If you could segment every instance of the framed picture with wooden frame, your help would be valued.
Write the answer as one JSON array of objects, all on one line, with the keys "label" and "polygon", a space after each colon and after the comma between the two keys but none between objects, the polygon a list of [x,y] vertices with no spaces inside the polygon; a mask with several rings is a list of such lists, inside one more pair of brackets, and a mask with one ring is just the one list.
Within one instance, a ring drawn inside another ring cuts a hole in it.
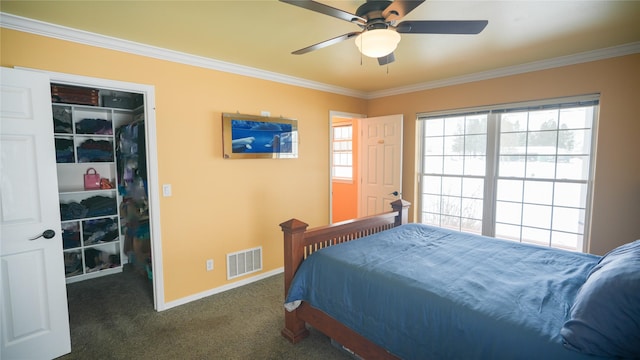
[{"label": "framed picture with wooden frame", "polygon": [[222,113],[223,157],[227,159],[284,159],[298,158],[298,137],[297,120],[293,119],[268,117],[242,114]]}]

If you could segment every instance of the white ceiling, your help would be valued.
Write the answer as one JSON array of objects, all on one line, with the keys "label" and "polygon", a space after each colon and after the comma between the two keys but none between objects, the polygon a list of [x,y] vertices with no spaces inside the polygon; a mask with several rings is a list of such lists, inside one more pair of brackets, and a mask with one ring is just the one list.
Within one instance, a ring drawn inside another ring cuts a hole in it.
[{"label": "white ceiling", "polygon": [[[480,35],[430,35],[404,34],[395,53],[396,61],[388,66],[379,66],[376,59],[361,57],[352,39],[303,55],[291,55],[292,51],[359,29],[354,24],[274,0],[245,1],[0,1],[0,11],[6,13],[103,35],[281,74],[366,93],[406,87],[476,74],[640,42],[640,1],[591,0],[535,1],[485,1],[427,0],[402,20],[488,20],[488,25]],[[353,13],[363,1],[344,0],[320,2]]]}]

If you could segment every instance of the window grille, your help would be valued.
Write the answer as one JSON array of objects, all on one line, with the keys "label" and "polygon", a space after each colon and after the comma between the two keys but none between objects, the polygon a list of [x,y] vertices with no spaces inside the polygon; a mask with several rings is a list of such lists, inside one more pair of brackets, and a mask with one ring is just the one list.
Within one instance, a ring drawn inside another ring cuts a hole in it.
[{"label": "window grille", "polygon": [[342,125],[334,125],[332,129],[333,134],[332,143],[333,148],[332,175],[333,180],[342,180],[353,181],[353,172],[352,125]]}]

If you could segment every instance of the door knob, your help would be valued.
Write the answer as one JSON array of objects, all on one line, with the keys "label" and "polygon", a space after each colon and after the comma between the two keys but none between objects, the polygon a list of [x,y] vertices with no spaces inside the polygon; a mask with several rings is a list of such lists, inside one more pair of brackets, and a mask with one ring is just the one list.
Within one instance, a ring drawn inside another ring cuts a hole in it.
[{"label": "door knob", "polygon": [[399,192],[397,191],[393,191],[395,192],[390,193],[390,195],[398,196],[399,194]]},{"label": "door knob", "polygon": [[55,235],[55,231],[50,229],[49,229],[47,230],[46,230],[41,234],[33,238],[29,239],[30,240],[35,240],[41,237],[43,237],[46,239],[50,239],[54,237]]}]

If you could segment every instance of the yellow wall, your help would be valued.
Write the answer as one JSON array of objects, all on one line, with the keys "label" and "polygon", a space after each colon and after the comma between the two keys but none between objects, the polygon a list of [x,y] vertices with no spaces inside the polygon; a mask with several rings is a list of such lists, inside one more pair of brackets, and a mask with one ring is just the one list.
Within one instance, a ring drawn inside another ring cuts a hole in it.
[{"label": "yellow wall", "polygon": [[[602,94],[597,153],[591,252],[600,254],[620,244],[640,238],[640,179],[639,142],[640,54],[554,69],[370,100],[359,99],[72,43],[2,28],[1,33],[1,66],[17,66],[152,85],[156,92],[157,139],[160,183],[173,184],[173,196],[160,200],[164,272],[165,303],[225,285],[225,254],[257,246],[263,246],[264,272],[282,267],[281,233],[278,224],[294,216],[315,226],[329,223],[329,110],[374,116],[403,113],[405,121],[404,140],[403,195],[414,203],[416,199],[415,174],[416,116],[419,112],[539,99],[598,92]],[[270,111],[272,115],[299,118],[300,151],[298,160],[223,160],[221,156],[221,112],[259,113],[263,110]],[[212,272],[205,272],[205,261],[214,258],[216,269]]]},{"label": "yellow wall", "polygon": [[416,177],[416,114],[423,112],[471,107],[585,94],[600,93],[600,111],[596,158],[596,170],[593,205],[590,252],[600,255],[617,246],[640,238],[640,54],[621,57],[482,81],[371,100],[368,105],[367,116],[377,116],[400,113],[404,114],[404,138],[403,189],[404,198],[415,203],[417,194]]},{"label": "yellow wall", "polygon": [[[329,111],[364,113],[366,108],[365,100],[158,60],[9,30],[2,28],[1,65],[7,67],[19,66],[151,85],[155,86],[159,179],[161,184],[172,183],[173,197],[161,198],[160,203],[165,298],[168,302],[226,285],[226,254],[258,246],[263,246],[264,272],[283,267],[282,233],[278,225],[294,216],[314,226],[329,224]],[[272,115],[297,118],[300,137],[299,158],[294,160],[223,160],[222,154],[221,112],[234,112],[259,115],[262,110],[270,111]],[[214,259],[216,269],[212,272],[205,272],[205,260]]]}]

